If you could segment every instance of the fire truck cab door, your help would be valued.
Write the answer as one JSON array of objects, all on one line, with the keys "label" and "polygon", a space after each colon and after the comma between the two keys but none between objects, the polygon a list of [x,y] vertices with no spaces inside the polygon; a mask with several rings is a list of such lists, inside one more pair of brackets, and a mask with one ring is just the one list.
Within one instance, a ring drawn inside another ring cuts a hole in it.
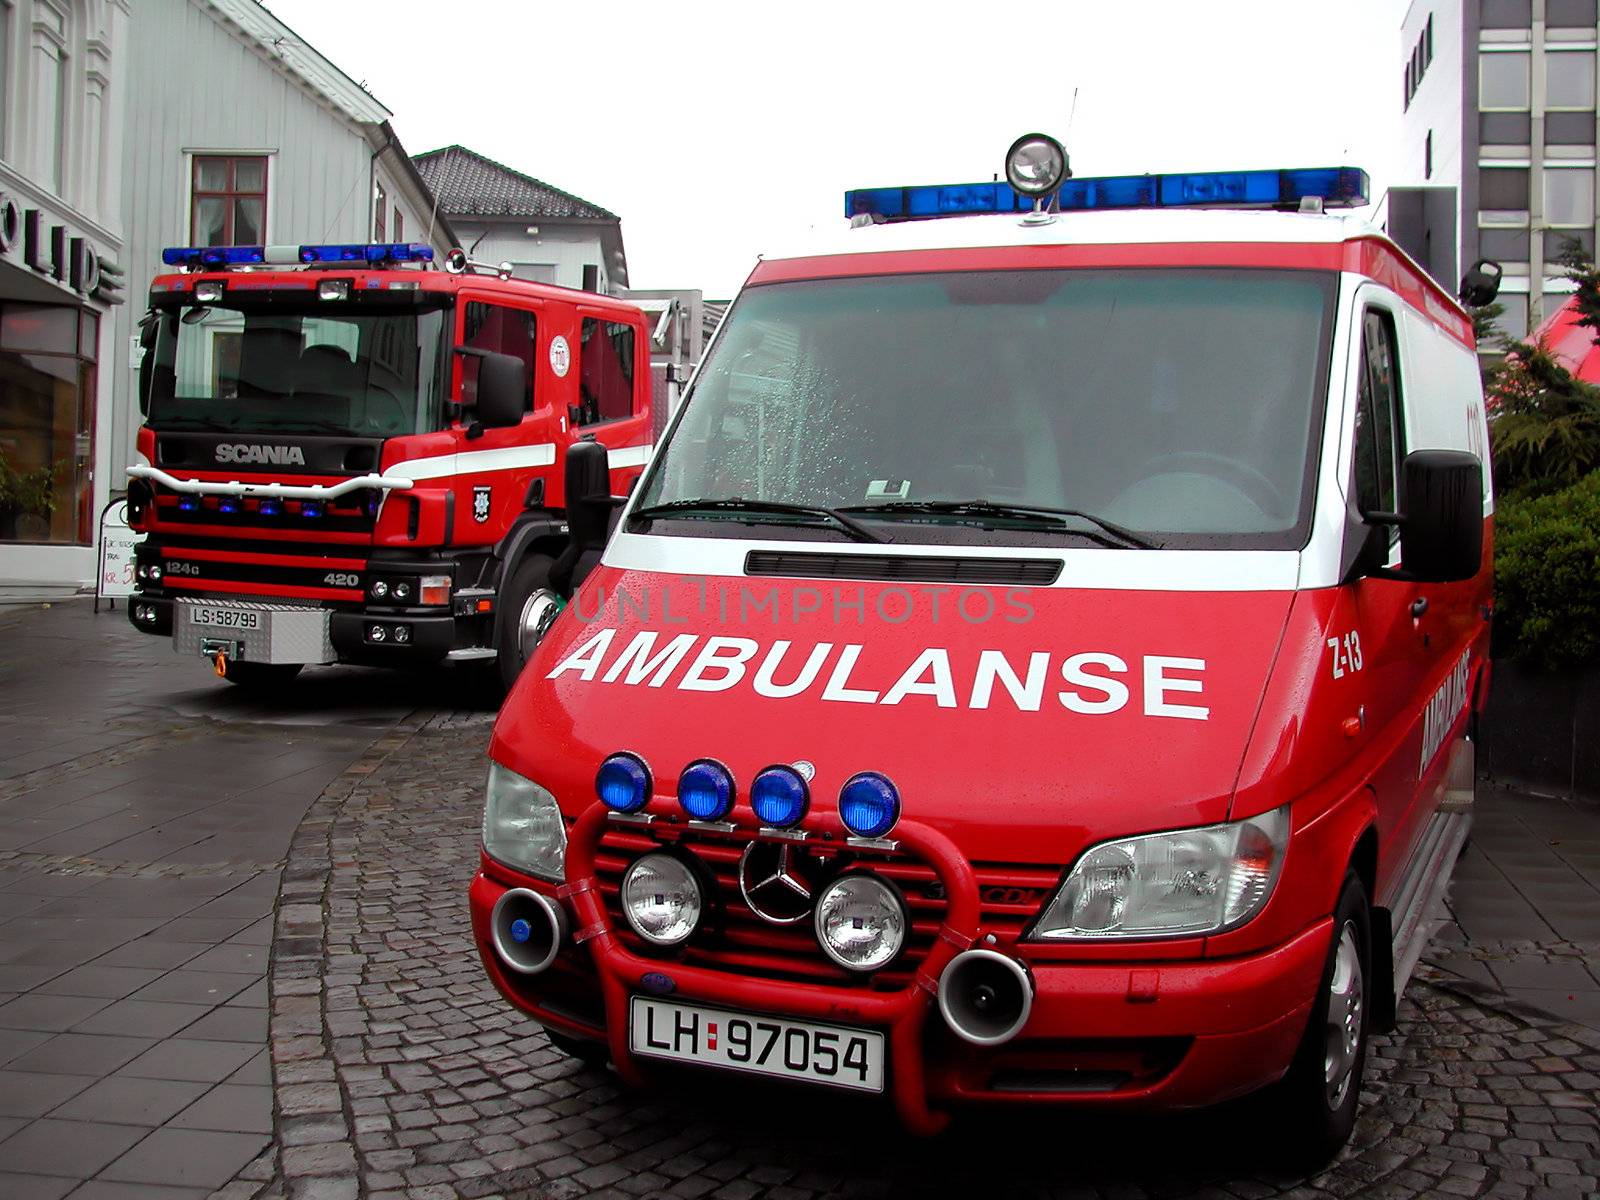
[{"label": "fire truck cab door", "polygon": [[650,411],[652,379],[649,356],[650,346],[647,330],[633,320],[618,320],[615,313],[579,308],[579,333],[572,372],[577,378],[577,399],[568,415],[568,437],[574,441],[589,435],[608,449],[613,494],[623,494],[637,480],[649,455],[652,430]]},{"label": "fire truck cab door", "polygon": [[462,418],[453,425],[458,469],[454,479],[454,542],[459,545],[495,543],[524,505],[532,480],[551,475],[556,459],[557,408],[544,381],[537,378],[538,344],[544,314],[536,300],[513,306],[502,296],[478,295],[464,290],[457,305],[455,346],[468,350],[480,350],[510,355],[524,361],[527,392],[522,420],[515,426],[489,427],[478,424],[475,411],[479,359],[470,353],[453,355],[453,394],[462,404]]}]

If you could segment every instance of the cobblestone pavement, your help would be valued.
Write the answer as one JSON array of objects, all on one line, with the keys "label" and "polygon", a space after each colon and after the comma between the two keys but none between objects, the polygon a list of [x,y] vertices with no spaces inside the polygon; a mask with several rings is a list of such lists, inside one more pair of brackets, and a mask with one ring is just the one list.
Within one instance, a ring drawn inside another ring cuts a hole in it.
[{"label": "cobblestone pavement", "polygon": [[1262,1167],[1264,1147],[1245,1107],[1182,1118],[1091,1120],[1055,1114],[996,1122],[969,1118],[932,1143],[904,1138],[884,1109],[809,1091],[763,1088],[690,1073],[641,1094],[552,1050],[536,1026],[516,1015],[490,987],[472,949],[464,891],[476,862],[487,718],[401,729],[384,737],[313,806],[292,842],[277,919],[272,970],[271,1046],[276,1086],[275,1148],[222,1190],[225,1197],[384,1198],[392,1197],[646,1195],[793,1200],[819,1196],[1239,1197],[1592,1196],[1600,1186],[1600,1033],[1527,1010],[1510,1010],[1482,984],[1435,968],[1409,991],[1397,1033],[1374,1041],[1363,1114],[1354,1142],[1333,1166],[1310,1180],[1287,1178]]}]

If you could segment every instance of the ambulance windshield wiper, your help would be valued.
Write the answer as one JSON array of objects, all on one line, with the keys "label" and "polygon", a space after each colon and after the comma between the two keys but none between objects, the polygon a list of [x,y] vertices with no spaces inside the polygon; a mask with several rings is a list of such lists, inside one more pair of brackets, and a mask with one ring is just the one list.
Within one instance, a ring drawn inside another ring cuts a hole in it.
[{"label": "ambulance windshield wiper", "polygon": [[1046,522],[1052,525],[1064,525],[1062,518],[1072,517],[1087,521],[1114,537],[1116,542],[1091,531],[1075,531],[1114,548],[1160,549],[1158,544],[1118,524],[1083,510],[1027,505],[1019,505],[980,499],[960,501],[927,500],[923,501],[893,501],[849,507],[841,511],[874,515],[895,513],[1006,518]]},{"label": "ambulance windshield wiper", "polygon": [[809,518],[800,522],[781,522],[835,527],[856,541],[881,542],[886,540],[840,511],[826,507],[776,501],[732,497],[724,499],[685,499],[643,506],[630,514],[630,519],[639,518],[645,519],[682,512],[697,511],[732,514],[739,517],[759,519],[763,515]]}]

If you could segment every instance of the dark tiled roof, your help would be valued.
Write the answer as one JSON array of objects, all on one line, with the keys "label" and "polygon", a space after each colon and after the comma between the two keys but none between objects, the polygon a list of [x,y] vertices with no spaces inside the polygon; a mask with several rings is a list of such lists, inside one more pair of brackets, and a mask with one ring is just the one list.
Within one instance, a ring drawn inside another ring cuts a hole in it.
[{"label": "dark tiled roof", "polygon": [[415,156],[415,166],[437,198],[441,211],[450,216],[469,216],[617,220],[616,214],[456,144]]}]

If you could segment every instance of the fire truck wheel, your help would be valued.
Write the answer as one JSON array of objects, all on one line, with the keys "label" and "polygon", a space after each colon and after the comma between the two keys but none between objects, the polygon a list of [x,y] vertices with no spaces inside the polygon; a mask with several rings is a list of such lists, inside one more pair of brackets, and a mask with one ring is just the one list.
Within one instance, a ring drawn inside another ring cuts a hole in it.
[{"label": "fire truck wheel", "polygon": [[225,677],[228,682],[249,691],[272,692],[285,687],[295,679],[302,669],[302,664],[269,664],[249,662],[230,662],[226,666]]},{"label": "fire truck wheel", "polygon": [[1333,934],[1317,997],[1304,1036],[1285,1078],[1261,1095],[1264,1110],[1281,1133],[1278,1143],[1290,1167],[1308,1170],[1325,1165],[1347,1142],[1353,1130],[1363,1078],[1369,1028],[1371,960],[1368,899],[1361,880],[1351,871],[1346,877],[1334,915]]},{"label": "fire truck wheel", "polygon": [[520,562],[500,597],[501,620],[497,637],[496,667],[501,686],[508,692],[561,607],[561,601],[550,585],[550,572],[555,560],[545,554],[528,554]]},{"label": "fire truck wheel", "polygon": [[602,1067],[610,1061],[610,1053],[608,1045],[604,1042],[572,1037],[547,1028],[545,1032],[548,1039],[555,1048],[564,1054],[592,1067]]}]

